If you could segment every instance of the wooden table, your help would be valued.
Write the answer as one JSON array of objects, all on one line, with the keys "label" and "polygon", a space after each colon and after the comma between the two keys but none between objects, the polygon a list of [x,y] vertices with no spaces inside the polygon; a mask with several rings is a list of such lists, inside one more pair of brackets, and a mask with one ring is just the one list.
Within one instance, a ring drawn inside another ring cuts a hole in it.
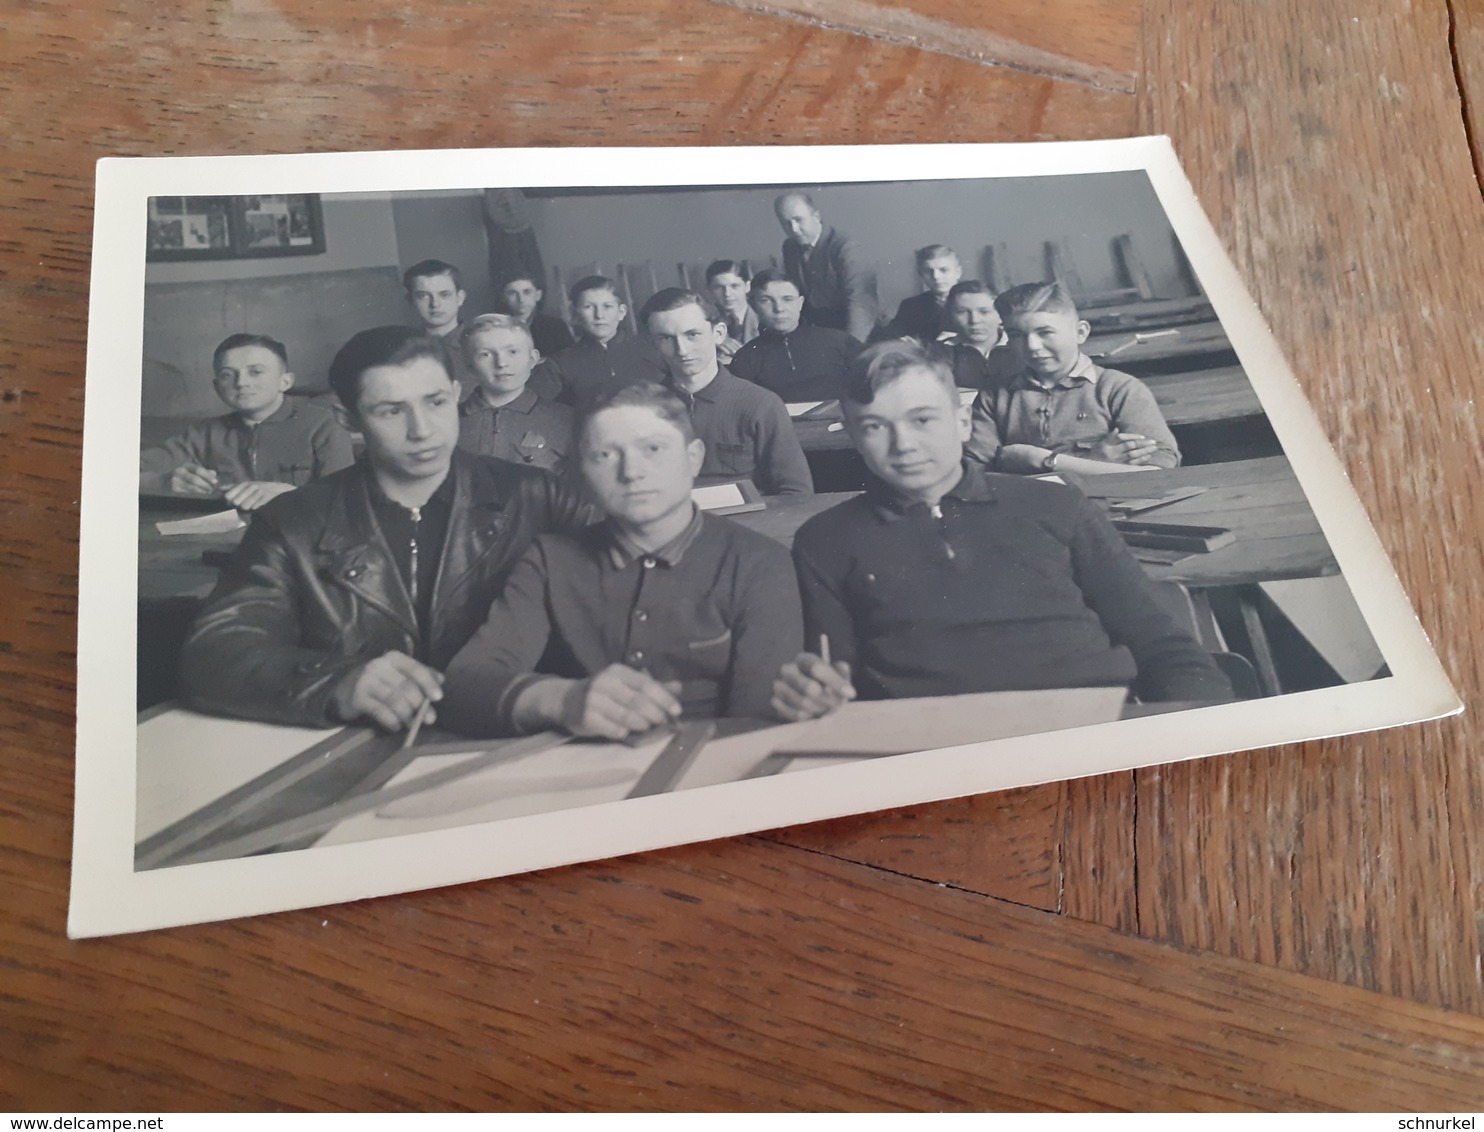
[{"label": "wooden table", "polygon": [[[1484,765],[1479,761],[1484,498],[1478,475],[1484,213],[1463,123],[1484,134],[1484,20],[1476,6],[1427,0],[1208,7],[1165,0],[1055,0],[1056,20],[1016,2],[955,9],[942,0],[846,7],[825,22],[695,0],[508,7],[490,35],[490,12],[463,4],[284,3],[171,10],[126,0],[112,6],[31,4],[8,13],[3,118],[11,124],[0,368],[4,732],[10,801],[3,822],[5,996],[0,1094],[11,1109],[407,1108],[850,1109],[1084,1108],[1474,1110],[1484,1092],[1484,994],[1478,914],[1484,910]],[[70,845],[79,453],[93,164],[103,154],[228,153],[480,145],[983,141],[1123,135],[1168,132],[1235,263],[1291,359],[1471,711],[1441,723],[973,798],[386,900],[117,939],[63,939]]]},{"label": "wooden table", "polygon": [[1204,322],[1146,329],[1116,330],[1095,333],[1086,340],[1082,350],[1095,361],[1106,367],[1126,370],[1137,375],[1171,365],[1192,368],[1183,363],[1198,363],[1204,359],[1216,360],[1232,353],[1232,347],[1225,330],[1217,319]]}]

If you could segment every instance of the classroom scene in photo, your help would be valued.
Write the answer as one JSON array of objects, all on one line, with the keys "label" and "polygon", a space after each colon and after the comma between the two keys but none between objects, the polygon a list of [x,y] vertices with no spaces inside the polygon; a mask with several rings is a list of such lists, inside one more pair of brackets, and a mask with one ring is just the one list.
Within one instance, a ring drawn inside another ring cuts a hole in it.
[{"label": "classroom scene in photo", "polygon": [[144,291],[138,561],[136,871],[380,839],[836,767],[865,760],[1367,682],[1390,673],[1284,449],[1248,372],[1144,171],[1049,176],[672,187],[544,187],[150,199]]}]

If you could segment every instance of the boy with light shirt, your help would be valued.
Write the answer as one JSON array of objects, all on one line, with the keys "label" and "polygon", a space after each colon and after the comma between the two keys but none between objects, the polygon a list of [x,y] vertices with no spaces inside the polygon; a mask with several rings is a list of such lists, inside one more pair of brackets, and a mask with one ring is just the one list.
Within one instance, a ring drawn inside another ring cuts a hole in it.
[{"label": "boy with light shirt", "polygon": [[774,392],[786,403],[838,399],[847,367],[863,346],[846,332],[801,321],[805,302],[798,286],[778,269],[766,269],[754,275],[750,289],[750,303],[758,314],[761,331],[757,337],[739,349],[729,365],[736,375]]},{"label": "boy with light shirt", "polygon": [[563,398],[581,412],[625,386],[643,381],[664,381],[665,367],[646,340],[629,334],[623,324],[629,310],[619,297],[617,284],[611,279],[595,275],[581,279],[571,287],[569,294],[578,336],[577,343],[560,352],[554,360],[564,388]]},{"label": "boy with light shirt", "polygon": [[969,411],[960,407],[949,367],[913,343],[898,341],[872,346],[857,361],[844,405],[847,430],[872,475],[867,492],[805,522],[793,543],[805,614],[805,640],[816,646],[827,637],[834,665],[809,652],[784,666],[775,685],[773,708],[786,719],[814,718],[857,696],[876,699],[1067,687],[1130,685],[1141,700],[1229,700],[1231,687],[1207,653],[1164,612],[1144,572],[1101,511],[1075,488],[989,472],[962,456],[970,428]]},{"label": "boy with light shirt", "polygon": [[1101,474],[1145,467],[1172,468],[1181,463],[1180,451],[1148,387],[1132,375],[1098,366],[1080,350],[1091,328],[1080,318],[1070,295],[1060,282],[1023,284],[1001,294],[994,302],[1019,368],[1010,378],[975,399],[969,456],[1001,471],[1029,474],[1062,470],[1086,474]]},{"label": "boy with light shirt", "polygon": [[953,331],[955,327],[949,316],[947,305],[951,290],[961,280],[963,273],[961,262],[952,248],[942,244],[930,244],[915,251],[917,272],[924,291],[902,301],[891,324],[890,336],[911,337],[926,345]]},{"label": "boy with light shirt", "polygon": [[365,438],[363,461],[274,500],[256,514],[182,649],[181,681],[185,703],[198,710],[296,726],[321,727],[364,721],[392,730],[406,726],[426,703],[441,698],[441,671],[478,625],[514,563],[538,533],[579,527],[589,520],[589,509],[576,495],[540,470],[456,451],[459,394],[432,339],[411,327],[382,327],[355,335],[337,354],[328,372],[342,421]]},{"label": "boy with light shirt", "polygon": [[680,718],[730,716],[769,718],[773,679],[802,643],[797,587],[787,553],[780,545],[723,518],[700,513],[689,496],[705,455],[684,403],[662,386],[646,382],[620,390],[584,419],[578,441],[582,475],[607,518],[578,534],[542,536],[519,562],[485,623],[448,667],[442,725],[472,736],[503,736],[556,728],[582,736],[622,739]]},{"label": "boy with light shirt", "polygon": [[184,432],[141,454],[140,491],[222,496],[230,505],[245,511],[255,510],[280,494],[349,466],[353,461],[351,439],[327,408],[301,399],[290,402],[284,396],[295,380],[283,344],[265,335],[235,334],[222,341],[213,354],[214,385],[219,398],[233,410],[230,414],[191,425]]},{"label": "boy with light shirt", "polygon": [[543,356],[550,358],[575,343],[570,328],[559,318],[544,313],[539,309],[545,294],[536,280],[526,275],[510,279],[501,289],[501,299],[507,313],[528,325],[535,346]]},{"label": "boy with light shirt", "polygon": [[571,446],[573,419],[572,409],[542,394],[532,374],[541,359],[527,325],[514,316],[486,314],[471,320],[462,334],[462,346],[467,366],[478,384],[460,407],[459,446],[463,450],[553,470],[561,470]]},{"label": "boy with light shirt", "polygon": [[811,494],[814,486],[810,469],[783,402],[776,394],[734,375],[720,362],[718,352],[726,334],[724,320],[701,294],[671,287],[656,293],[646,304],[640,316],[648,334],[669,369],[668,383],[690,410],[694,431],[704,443],[702,478],[715,481],[750,479],[764,495]]},{"label": "boy with light shirt", "polygon": [[709,264],[705,274],[707,288],[727,326],[727,337],[719,350],[722,362],[729,363],[741,347],[758,335],[760,329],[757,314],[748,301],[750,274],[744,265],[732,260],[722,259]]}]

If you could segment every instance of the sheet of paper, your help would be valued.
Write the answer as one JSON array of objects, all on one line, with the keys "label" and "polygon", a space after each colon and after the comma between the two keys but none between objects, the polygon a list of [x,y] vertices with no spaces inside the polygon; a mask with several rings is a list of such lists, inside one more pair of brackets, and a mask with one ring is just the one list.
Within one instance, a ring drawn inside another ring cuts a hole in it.
[{"label": "sheet of paper", "polygon": [[[331,845],[423,832],[623,800],[670,738],[668,734],[634,749],[618,743],[571,743],[502,764],[434,789],[389,803],[386,807],[346,820],[316,844]],[[429,755],[416,760],[388,782],[389,787],[409,782],[456,761],[477,757],[482,751],[473,743],[468,754]]]},{"label": "sheet of paper", "polygon": [[959,402],[961,407],[965,407],[971,405],[978,395],[978,390],[965,388],[958,389]]},{"label": "sheet of paper", "polygon": [[792,402],[786,403],[786,408],[790,417],[795,418],[809,412],[823,404],[823,401],[805,401],[803,402]]},{"label": "sheet of paper", "polygon": [[137,724],[136,841],[143,840],[275,767],[340,729],[314,730],[219,718],[176,707]]},{"label": "sheet of paper", "polygon": [[691,495],[696,505],[703,510],[712,510],[720,508],[745,505],[747,501],[738,483],[726,483],[693,488]]},{"label": "sheet of paper", "polygon": [[155,524],[157,530],[162,536],[219,534],[228,533],[243,528],[246,524],[236,509],[228,509],[224,511],[177,520],[160,521]]},{"label": "sheet of paper", "polygon": [[893,701],[853,702],[778,744],[778,752],[825,752],[846,755],[884,755],[951,747],[984,740],[1005,738],[1118,720],[1126,695],[1123,688],[1086,688],[1014,692],[999,692]]}]

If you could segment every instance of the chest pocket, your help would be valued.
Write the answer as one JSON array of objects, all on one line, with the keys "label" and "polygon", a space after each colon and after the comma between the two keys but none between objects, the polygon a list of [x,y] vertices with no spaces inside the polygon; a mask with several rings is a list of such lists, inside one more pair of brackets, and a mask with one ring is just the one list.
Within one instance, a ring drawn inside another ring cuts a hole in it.
[{"label": "chest pocket", "polygon": [[313,466],[307,463],[302,464],[294,463],[278,463],[270,478],[276,482],[293,484],[295,487],[302,486],[312,480]]},{"label": "chest pocket", "polygon": [[754,455],[751,443],[723,442],[717,441],[708,446],[709,466],[706,470],[709,474],[750,475],[754,467]]}]

